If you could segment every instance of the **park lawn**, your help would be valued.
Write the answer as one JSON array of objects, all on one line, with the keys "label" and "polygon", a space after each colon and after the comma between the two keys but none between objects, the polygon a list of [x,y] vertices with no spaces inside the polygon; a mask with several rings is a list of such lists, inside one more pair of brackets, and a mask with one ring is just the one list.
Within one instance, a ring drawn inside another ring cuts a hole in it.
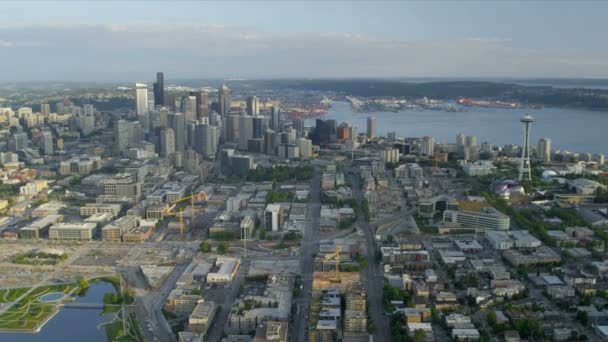
[{"label": "park lawn", "polygon": [[8,289],[0,290],[0,303],[9,303],[14,301],[29,290],[29,288],[16,288],[12,289]]},{"label": "park lawn", "polygon": [[[35,289],[25,297],[13,305],[0,316],[0,328],[11,329],[30,329],[34,328],[51,313],[56,303],[42,303],[37,300],[42,295],[53,292],[60,292],[69,293],[77,287],[74,285],[54,285],[52,286],[42,286]],[[15,299],[24,294],[29,289],[18,289],[23,290]]]}]

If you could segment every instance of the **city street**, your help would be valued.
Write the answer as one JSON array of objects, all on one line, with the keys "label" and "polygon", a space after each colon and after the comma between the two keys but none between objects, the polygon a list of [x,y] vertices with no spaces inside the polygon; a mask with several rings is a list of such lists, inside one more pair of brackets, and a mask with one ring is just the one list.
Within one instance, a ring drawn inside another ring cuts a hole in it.
[{"label": "city street", "polygon": [[[368,265],[363,271],[363,282],[367,296],[369,311],[374,326],[374,330],[372,334],[375,341],[391,341],[390,327],[388,318],[384,315],[383,300],[383,286],[384,282],[381,267],[377,261],[375,253],[377,248],[373,230],[370,224],[365,221],[363,215],[361,215],[356,223],[365,234],[366,244],[366,254],[365,256],[368,260]],[[358,202],[361,203],[363,199],[363,193],[360,191],[359,176],[351,176],[352,181],[353,193]]]},{"label": "city street", "polygon": [[319,168],[315,168],[315,172],[311,184],[310,192],[311,198],[311,202],[307,213],[308,225],[304,232],[301,242],[301,261],[302,283],[303,288],[300,295],[296,301],[297,313],[296,317],[294,321],[293,340],[299,342],[307,341],[307,335],[310,312],[310,305],[312,290],[313,256],[318,252],[319,244],[319,222],[321,202],[320,193],[320,186],[321,172]]}]

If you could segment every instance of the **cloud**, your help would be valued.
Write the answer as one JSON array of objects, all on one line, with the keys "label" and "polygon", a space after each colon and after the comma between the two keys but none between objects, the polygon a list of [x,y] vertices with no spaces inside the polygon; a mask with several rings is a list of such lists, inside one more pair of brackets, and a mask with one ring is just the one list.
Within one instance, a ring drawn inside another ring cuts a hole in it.
[{"label": "cloud", "polygon": [[4,40],[0,40],[0,48],[6,48],[13,47],[15,45],[14,42]]},{"label": "cloud", "polygon": [[6,47],[0,67],[0,75],[12,80],[41,80],[45,79],[78,80],[122,80],[149,79],[155,71],[162,70],[173,77],[250,77],[442,77],[608,77],[608,52],[604,50],[537,50],[518,47],[508,38],[488,37],[477,37],[452,40],[402,40],[356,33],[316,32],[283,33],[269,32],[248,27],[237,27],[174,22],[169,20],[155,23],[105,24],[83,24],[76,21],[53,22],[41,24],[3,24],[0,28],[0,47]]}]

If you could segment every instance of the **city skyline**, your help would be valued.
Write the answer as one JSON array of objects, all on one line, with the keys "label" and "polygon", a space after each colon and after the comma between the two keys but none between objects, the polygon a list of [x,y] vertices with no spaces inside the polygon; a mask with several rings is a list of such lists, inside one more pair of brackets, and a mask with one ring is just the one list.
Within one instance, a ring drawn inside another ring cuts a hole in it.
[{"label": "city skyline", "polygon": [[[562,3],[548,5],[542,2],[524,3],[505,2],[488,6],[473,2],[453,4],[443,2],[423,3],[362,2],[353,4],[340,2],[324,4],[302,2],[293,4],[254,2],[250,3],[227,3],[155,2],[143,7],[133,2],[120,2],[121,11],[115,11],[113,4],[95,3],[79,6],[72,2],[45,2],[32,6],[16,3],[3,4],[7,19],[0,26],[0,48],[6,61],[0,68],[3,81],[66,80],[120,81],[147,78],[150,70],[161,69],[177,78],[210,77],[215,78],[354,77],[509,77],[608,78],[608,50],[593,43],[602,40],[608,29],[601,15],[608,8],[608,4],[593,2],[577,3],[577,7]],[[39,55],[46,56],[41,63]],[[542,24],[536,19],[543,16]]]}]

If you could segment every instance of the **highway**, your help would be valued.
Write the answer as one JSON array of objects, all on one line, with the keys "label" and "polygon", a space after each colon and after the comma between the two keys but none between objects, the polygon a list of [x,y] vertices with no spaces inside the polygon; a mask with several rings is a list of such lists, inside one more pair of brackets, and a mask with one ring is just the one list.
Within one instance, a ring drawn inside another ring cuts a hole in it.
[{"label": "highway", "polygon": [[[392,337],[390,333],[390,325],[388,319],[384,314],[383,301],[383,288],[384,280],[381,265],[377,262],[375,253],[377,248],[373,229],[370,224],[365,221],[363,215],[359,215],[358,221],[356,223],[365,234],[366,244],[366,257],[368,260],[368,265],[363,271],[363,284],[367,295],[368,305],[368,310],[374,325],[373,341],[392,341]],[[360,190],[360,182],[358,174],[351,175],[352,182],[353,194],[360,205],[363,199],[363,194]]]},{"label": "highway", "polygon": [[321,172],[319,168],[315,168],[315,172],[312,179],[310,188],[311,202],[307,214],[308,225],[304,232],[301,242],[301,254],[300,256],[303,288],[300,294],[296,300],[296,313],[294,317],[294,327],[292,337],[292,341],[302,342],[307,341],[308,328],[312,290],[313,258],[314,254],[318,253],[319,245],[319,221],[321,204],[320,189]]}]

